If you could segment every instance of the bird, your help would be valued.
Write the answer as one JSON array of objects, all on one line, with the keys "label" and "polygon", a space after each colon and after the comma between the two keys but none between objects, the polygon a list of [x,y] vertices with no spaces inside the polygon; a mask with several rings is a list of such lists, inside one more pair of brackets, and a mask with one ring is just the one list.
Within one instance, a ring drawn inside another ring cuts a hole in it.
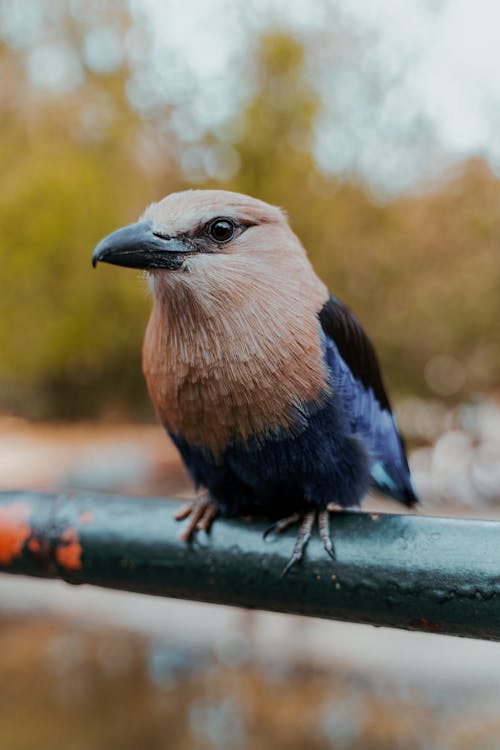
[{"label": "bird", "polygon": [[292,524],[299,524],[293,551],[283,574],[301,560],[316,523],[325,551],[335,560],[336,553],[330,532],[330,515],[339,510],[360,511],[362,499],[373,489],[411,508],[419,502],[412,484],[405,446],[384,385],[375,349],[356,316],[341,300],[332,295],[316,273],[284,210],[254,197],[225,190],[195,189],[172,193],[147,207],[138,221],[113,232],[97,243],[91,260],[144,270],[153,303],[143,342],[142,365],[148,390],[159,419],[177,448],[189,474],[201,494],[177,514],[178,521],[191,516],[181,540],[189,541],[198,530],[208,530],[216,516],[268,518],[274,522],[269,531],[279,533]]}]

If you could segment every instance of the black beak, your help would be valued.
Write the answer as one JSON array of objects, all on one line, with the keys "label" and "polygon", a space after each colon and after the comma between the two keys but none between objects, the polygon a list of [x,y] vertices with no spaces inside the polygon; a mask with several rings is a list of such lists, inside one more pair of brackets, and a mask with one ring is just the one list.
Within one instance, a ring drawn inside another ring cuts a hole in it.
[{"label": "black beak", "polygon": [[165,238],[154,232],[152,223],[148,221],[134,223],[119,229],[107,236],[98,243],[92,255],[92,264],[94,268],[98,262],[104,262],[121,266],[140,269],[150,269],[154,268],[173,269],[181,267],[185,254],[193,251],[186,242],[178,238]]}]

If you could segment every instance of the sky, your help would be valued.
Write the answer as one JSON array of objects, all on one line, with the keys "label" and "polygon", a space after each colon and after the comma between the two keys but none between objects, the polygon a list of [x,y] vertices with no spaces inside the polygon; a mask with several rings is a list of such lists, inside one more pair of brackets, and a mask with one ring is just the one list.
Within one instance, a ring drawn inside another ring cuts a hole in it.
[{"label": "sky", "polygon": [[500,158],[497,128],[500,124],[500,87],[498,76],[500,69],[500,48],[498,31],[500,27],[500,4],[494,0],[452,0],[441,2],[379,0],[373,3],[360,0],[350,0],[350,4],[359,19],[377,29],[381,36],[380,52],[392,63],[410,57],[414,60],[402,82],[409,96],[414,96],[423,111],[431,117],[439,127],[450,147],[459,151],[468,152],[487,145]]},{"label": "sky", "polygon": [[[368,69],[379,68],[389,84],[382,101],[374,105],[370,117],[360,124],[357,96],[365,96],[356,77],[346,81],[344,94],[337,92],[333,105],[343,120],[340,133],[333,125],[328,111],[327,74],[322,88],[327,109],[318,130],[316,155],[323,168],[342,173],[354,167],[371,178],[385,184],[389,191],[404,190],[428,172],[432,176],[432,164],[422,164],[421,153],[416,143],[413,155],[408,149],[408,138],[398,138],[398,128],[405,129],[414,121],[431,123],[446,153],[439,158],[443,166],[470,156],[485,156],[494,171],[500,175],[500,42],[500,3],[496,0],[327,0],[248,0],[244,3],[246,22],[255,28],[273,21],[299,35],[314,30],[354,27],[367,36],[368,41],[355,63]],[[154,28],[156,61],[159,69],[168,64],[161,52],[167,48],[177,50],[180,59],[185,61],[193,75],[211,89],[214,83],[224,90],[233,57],[246,36],[240,10],[243,3],[226,0],[130,0],[134,13],[148,18]],[[383,160],[375,156],[381,145],[391,149]],[[338,146],[344,137],[344,149]]]}]

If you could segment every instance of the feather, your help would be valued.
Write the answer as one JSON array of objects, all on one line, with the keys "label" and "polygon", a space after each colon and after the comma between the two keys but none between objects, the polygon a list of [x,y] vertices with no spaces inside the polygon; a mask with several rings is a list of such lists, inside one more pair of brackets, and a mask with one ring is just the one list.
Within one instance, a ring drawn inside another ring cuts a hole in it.
[{"label": "feather", "polygon": [[343,402],[347,430],[362,437],[368,444],[373,460],[371,474],[375,488],[411,507],[418,501],[412,486],[404,442],[399,431],[382,379],[377,357],[373,346],[358,320],[345,304],[331,294],[319,313],[319,318],[324,337],[325,358],[330,370],[334,394]]}]

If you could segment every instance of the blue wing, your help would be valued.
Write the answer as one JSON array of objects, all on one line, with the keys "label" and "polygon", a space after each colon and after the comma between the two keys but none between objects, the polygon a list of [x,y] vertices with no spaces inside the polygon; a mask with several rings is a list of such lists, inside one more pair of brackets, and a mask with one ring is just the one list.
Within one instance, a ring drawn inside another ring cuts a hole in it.
[{"label": "blue wing", "polygon": [[375,488],[409,506],[414,505],[418,500],[412,486],[404,443],[398,429],[382,379],[378,362],[373,346],[359,322],[348,308],[331,295],[320,312],[319,317],[324,335],[325,357],[332,377],[334,393],[344,406],[346,429],[360,435],[371,451],[373,458],[371,474]]}]

